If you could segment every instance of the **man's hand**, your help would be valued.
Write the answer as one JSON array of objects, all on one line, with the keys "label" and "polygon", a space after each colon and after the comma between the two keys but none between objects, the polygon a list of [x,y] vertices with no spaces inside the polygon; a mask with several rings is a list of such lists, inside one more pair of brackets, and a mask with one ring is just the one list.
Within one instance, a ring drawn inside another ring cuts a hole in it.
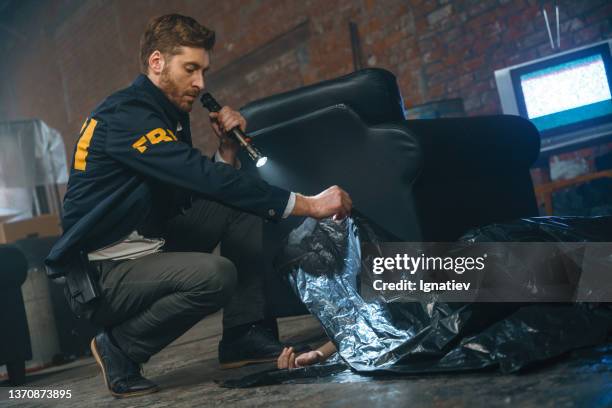
[{"label": "man's hand", "polygon": [[297,357],[292,347],[284,348],[281,354],[277,360],[277,369],[293,369],[315,364],[323,361],[323,354],[321,351],[317,350],[312,351],[301,354]]},{"label": "man's hand", "polygon": [[240,147],[238,143],[234,139],[227,136],[227,132],[236,127],[239,127],[244,133],[247,123],[245,119],[239,112],[234,110],[228,106],[224,106],[219,112],[210,112],[209,117],[211,121],[211,126],[214,132],[220,140],[219,151],[224,160],[232,165],[234,165],[237,153]]},{"label": "man's hand", "polygon": [[332,186],[315,196],[304,196],[300,194],[296,194],[296,202],[293,210],[292,215],[303,216],[309,216],[318,219],[322,219],[333,215],[335,219],[342,219],[349,215],[352,207],[352,201],[348,193],[337,186]]}]

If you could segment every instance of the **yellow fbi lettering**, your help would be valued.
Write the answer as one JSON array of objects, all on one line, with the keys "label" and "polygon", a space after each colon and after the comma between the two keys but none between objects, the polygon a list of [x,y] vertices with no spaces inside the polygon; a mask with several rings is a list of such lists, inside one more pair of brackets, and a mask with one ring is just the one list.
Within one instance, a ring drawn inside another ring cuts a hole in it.
[{"label": "yellow fbi lettering", "polygon": [[166,130],[161,128],[157,128],[152,130],[145,135],[138,139],[132,146],[135,149],[142,153],[146,151],[149,145],[153,145],[162,142],[166,142],[177,141],[177,138],[171,130]]},{"label": "yellow fbi lettering", "polygon": [[84,122],[80,132],[80,137],[77,146],[76,152],[74,158],[74,167],[76,170],[80,170],[84,171],[86,168],[86,159],[88,155],[88,151],[94,131],[98,122],[92,118],[88,119]]}]

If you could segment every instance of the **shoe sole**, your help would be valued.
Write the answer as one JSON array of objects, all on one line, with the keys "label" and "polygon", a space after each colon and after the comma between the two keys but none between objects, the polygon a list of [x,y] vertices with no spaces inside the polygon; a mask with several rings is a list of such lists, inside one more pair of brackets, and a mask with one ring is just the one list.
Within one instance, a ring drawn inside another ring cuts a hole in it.
[{"label": "shoe sole", "polygon": [[109,385],[106,374],[104,366],[99,355],[95,341],[95,337],[90,344],[90,348],[95,359],[102,372],[103,378],[106,386],[110,393],[116,398],[124,398],[140,396],[153,393],[159,391],[159,387],[152,388],[147,390],[136,392],[122,394],[118,394],[112,391]]},{"label": "shoe sole", "polygon": [[239,368],[247,365],[254,364],[264,363],[276,361],[278,359],[274,358],[264,358],[260,359],[255,359],[243,360],[234,362],[226,363],[220,363],[220,368],[223,369],[230,369]]}]

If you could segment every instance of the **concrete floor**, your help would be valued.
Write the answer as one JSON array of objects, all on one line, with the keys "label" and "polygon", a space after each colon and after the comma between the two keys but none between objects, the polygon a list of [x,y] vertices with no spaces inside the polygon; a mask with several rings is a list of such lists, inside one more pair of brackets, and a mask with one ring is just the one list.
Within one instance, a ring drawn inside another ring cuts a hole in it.
[{"label": "concrete floor", "polygon": [[[219,387],[213,380],[237,378],[247,374],[270,368],[272,365],[258,365],[235,370],[219,370],[216,351],[221,332],[220,313],[204,320],[155,357],[145,367],[145,375],[159,384],[163,389],[158,393],[138,398],[115,400],[106,390],[100,373],[92,358],[84,358],[71,363],[29,375],[28,388],[53,388],[71,390],[72,398],[68,400],[9,400],[6,382],[0,384],[0,407],[36,406],[80,407],[124,407],[171,408],[216,406],[261,407],[278,406],[305,407],[396,407],[400,406],[421,407],[495,406],[522,407],[570,407],[579,406],[612,407],[612,345],[593,350],[581,350],[566,358],[527,374],[517,375],[503,375],[496,372],[415,376],[399,378],[375,379],[349,374],[311,381],[306,384],[291,384],[243,389],[228,389]],[[308,341],[315,345],[323,339],[321,329],[313,318],[305,316],[280,320],[281,338],[287,341]]]}]

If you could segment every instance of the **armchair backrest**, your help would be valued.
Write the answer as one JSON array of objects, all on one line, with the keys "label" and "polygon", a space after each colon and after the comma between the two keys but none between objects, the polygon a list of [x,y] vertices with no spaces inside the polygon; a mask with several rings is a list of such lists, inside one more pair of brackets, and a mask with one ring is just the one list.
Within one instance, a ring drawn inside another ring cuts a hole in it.
[{"label": "armchair backrest", "polygon": [[0,245],[0,288],[7,288],[9,287],[20,288],[27,276],[28,263],[25,257],[19,249],[11,245]]},{"label": "armchair backrest", "polygon": [[387,70],[376,68],[362,70],[337,78],[302,87],[298,89],[264,98],[250,103],[240,109],[243,115],[247,118],[249,134],[257,133],[267,128],[279,125],[319,110],[341,104],[348,106],[357,114],[365,124],[370,125],[405,119],[402,99],[395,76]]}]

